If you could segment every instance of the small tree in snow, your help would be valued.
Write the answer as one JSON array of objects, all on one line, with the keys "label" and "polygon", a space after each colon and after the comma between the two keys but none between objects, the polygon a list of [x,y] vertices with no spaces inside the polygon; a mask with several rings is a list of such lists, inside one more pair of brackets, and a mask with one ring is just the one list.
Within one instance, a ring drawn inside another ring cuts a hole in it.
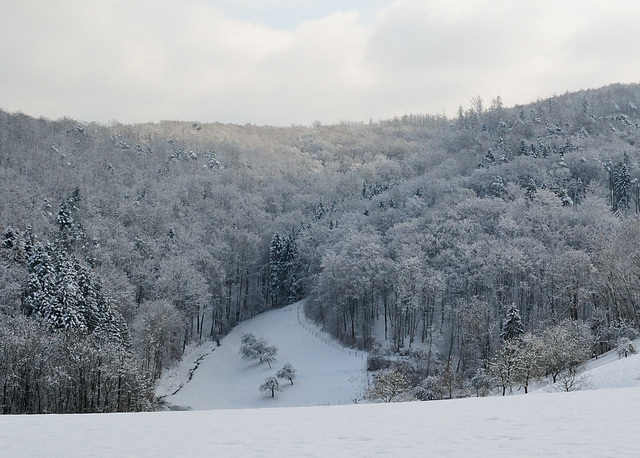
[{"label": "small tree in snow", "polygon": [[593,388],[590,382],[588,375],[582,371],[584,365],[580,365],[571,370],[564,371],[558,376],[557,381],[551,388],[554,391],[567,392],[592,389]]},{"label": "small tree in snow", "polygon": [[267,362],[270,368],[272,362],[276,361],[277,348],[274,346],[268,345],[267,341],[263,338],[256,338],[253,334],[249,333],[243,335],[241,339],[242,345],[240,351],[243,359],[259,359],[260,363]]},{"label": "small tree in snow", "polygon": [[292,366],[290,363],[286,363],[276,374],[276,377],[282,379],[288,379],[290,382],[293,386],[293,382],[296,377],[296,371]]},{"label": "small tree in snow", "polygon": [[262,392],[270,392],[272,398],[275,397],[275,392],[280,390],[278,381],[276,377],[270,376],[265,381],[260,387],[259,390]]},{"label": "small tree in snow", "polygon": [[258,357],[261,363],[266,362],[271,369],[271,363],[276,361],[276,357],[277,349],[275,346],[263,345],[260,349]]},{"label": "small tree in snow", "polygon": [[579,365],[587,360],[591,354],[593,343],[593,336],[587,326],[573,321],[562,321],[544,329],[540,336],[542,343],[542,351],[540,357],[541,366],[545,373],[551,375],[554,384],[563,371],[579,373]]},{"label": "small tree in snow", "polygon": [[240,351],[243,359],[257,359],[257,354],[256,350],[258,342],[258,340],[252,333],[247,333],[242,336],[241,341],[242,345]]},{"label": "small tree in snow", "polygon": [[491,362],[489,368],[489,373],[495,384],[502,389],[502,396],[505,396],[507,388],[511,391],[513,383],[517,380],[517,372],[521,362],[521,357],[520,346],[517,342],[508,340],[503,347],[498,350],[494,358]]},{"label": "small tree in snow", "polygon": [[544,344],[539,337],[530,333],[526,333],[521,338],[521,355],[518,367],[516,373],[516,381],[524,390],[527,395],[530,381],[544,374],[542,356],[545,350]]},{"label": "small tree in snow", "polygon": [[485,369],[481,367],[477,369],[476,373],[475,373],[470,382],[472,387],[475,389],[477,397],[484,397],[488,395],[492,390],[494,381],[490,373]]}]

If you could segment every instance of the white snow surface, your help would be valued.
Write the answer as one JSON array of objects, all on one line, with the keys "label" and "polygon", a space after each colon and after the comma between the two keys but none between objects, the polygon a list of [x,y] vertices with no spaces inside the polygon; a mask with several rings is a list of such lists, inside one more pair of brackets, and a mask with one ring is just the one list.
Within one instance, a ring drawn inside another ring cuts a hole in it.
[{"label": "white snow surface", "polygon": [[477,398],[444,401],[334,406],[116,414],[0,416],[0,455],[15,457],[42,456],[131,456],[140,457],[195,456],[245,457],[272,456],[364,457],[379,456],[409,457],[418,456],[532,456],[622,457],[638,456],[640,444],[636,426],[640,423],[640,388],[621,388],[605,390],[503,397]]},{"label": "white snow surface", "polygon": [[[305,319],[301,302],[284,308],[264,313],[239,325],[221,341],[221,345],[203,359],[193,374],[193,378],[175,395],[164,398],[170,404],[196,410],[307,406],[350,404],[361,398],[366,388],[366,354],[360,351],[347,349],[334,342],[324,333]],[[253,333],[257,338],[264,337],[268,343],[277,347],[277,361],[273,363],[271,368],[265,363],[261,364],[256,360],[243,360],[240,354],[241,338],[244,333]],[[280,380],[281,391],[273,399],[258,390],[268,376],[273,376],[287,361],[297,370],[297,376],[292,386],[288,380]]]},{"label": "white snow surface", "polygon": [[[157,388],[160,395],[173,392],[188,379],[187,375],[199,357],[213,351],[202,358],[190,381],[174,396],[167,396],[167,402],[194,410],[125,414],[0,416],[0,456],[22,457],[37,456],[133,456],[138,457],[193,456],[255,457],[264,456],[402,456],[460,456],[523,457],[546,456],[613,457],[639,456],[640,444],[636,429],[640,419],[640,354],[621,359],[613,352],[588,363],[586,375],[593,390],[564,393],[549,393],[539,390],[529,395],[390,404],[353,404],[353,399],[361,396],[366,383],[363,355],[338,346],[302,317],[299,303],[281,310],[266,313],[240,325],[221,342],[221,346],[207,345],[192,348],[183,364],[170,371]],[[239,358],[240,337],[247,331],[264,338],[279,348],[278,359],[272,368]],[[272,399],[259,392],[258,387],[265,377],[276,372],[286,362],[291,362],[299,373],[293,386],[283,383],[283,390]]]}]

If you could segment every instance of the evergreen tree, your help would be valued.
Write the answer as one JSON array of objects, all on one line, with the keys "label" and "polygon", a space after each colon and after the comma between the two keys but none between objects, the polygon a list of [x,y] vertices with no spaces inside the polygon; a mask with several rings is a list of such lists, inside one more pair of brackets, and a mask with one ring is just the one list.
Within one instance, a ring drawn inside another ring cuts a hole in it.
[{"label": "evergreen tree", "polygon": [[98,329],[100,336],[127,346],[129,342],[128,331],[122,316],[115,310],[103,290],[99,278],[87,267],[81,264],[77,258],[69,256],[62,245],[36,243],[28,260],[27,267],[28,277],[22,307],[24,313],[28,316],[34,315],[43,318],[53,329],[66,330],[72,329],[91,334]]},{"label": "evergreen tree", "polygon": [[505,319],[503,321],[501,329],[500,336],[503,340],[508,341],[518,339],[525,331],[520,314],[516,305],[513,302],[507,312]]},{"label": "evergreen tree", "polygon": [[614,211],[624,211],[628,209],[630,203],[632,191],[632,179],[629,173],[628,168],[626,163],[620,161],[615,170],[613,180],[613,191]]},{"label": "evergreen tree", "polygon": [[71,249],[76,243],[84,238],[84,232],[81,224],[77,219],[78,207],[80,200],[80,193],[79,188],[76,188],[68,199],[60,203],[58,212],[56,218],[60,234],[60,240],[63,246],[68,249]]},{"label": "evergreen tree", "polygon": [[275,232],[270,244],[270,288],[272,300],[275,308],[295,302],[302,297],[301,283],[298,276],[297,259],[297,249],[294,235],[281,236]]}]

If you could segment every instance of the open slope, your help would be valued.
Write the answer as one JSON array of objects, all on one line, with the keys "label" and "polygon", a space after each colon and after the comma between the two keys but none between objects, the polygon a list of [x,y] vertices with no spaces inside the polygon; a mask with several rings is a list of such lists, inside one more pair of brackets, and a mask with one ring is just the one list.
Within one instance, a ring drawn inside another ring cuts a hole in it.
[{"label": "open slope", "polygon": [[[592,389],[600,389],[630,387],[640,387],[640,354],[634,354],[630,355],[626,358],[620,358],[615,350],[613,350],[595,359],[588,362],[585,368],[585,374],[588,383]],[[640,348],[640,338],[634,342],[636,348]]]},{"label": "open slope", "polygon": [[[213,409],[306,406],[349,404],[360,398],[366,387],[365,356],[362,352],[346,349],[338,345],[304,318],[301,302],[287,307],[262,314],[239,325],[221,341],[221,345],[202,359],[191,380],[175,395],[164,398],[168,403],[193,409]],[[277,360],[271,368],[266,364],[240,359],[241,336],[246,333],[252,333],[257,337],[263,337],[278,348]],[[281,392],[271,399],[258,391],[267,376],[272,375],[287,362],[291,363],[298,373],[293,385],[281,379]]]}]

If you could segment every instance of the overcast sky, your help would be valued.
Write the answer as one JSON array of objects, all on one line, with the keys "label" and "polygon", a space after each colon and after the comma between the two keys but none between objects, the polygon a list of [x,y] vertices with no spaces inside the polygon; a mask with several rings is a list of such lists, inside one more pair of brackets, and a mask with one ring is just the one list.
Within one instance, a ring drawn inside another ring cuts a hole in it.
[{"label": "overcast sky", "polygon": [[455,115],[459,105],[468,108],[471,97],[480,95],[486,103],[499,94],[507,107],[574,90],[595,88],[615,82],[640,83],[640,1],[632,0],[339,0],[0,0],[0,108],[54,119],[65,116],[85,121],[141,122],[167,120],[283,125],[377,120],[412,113]]}]

